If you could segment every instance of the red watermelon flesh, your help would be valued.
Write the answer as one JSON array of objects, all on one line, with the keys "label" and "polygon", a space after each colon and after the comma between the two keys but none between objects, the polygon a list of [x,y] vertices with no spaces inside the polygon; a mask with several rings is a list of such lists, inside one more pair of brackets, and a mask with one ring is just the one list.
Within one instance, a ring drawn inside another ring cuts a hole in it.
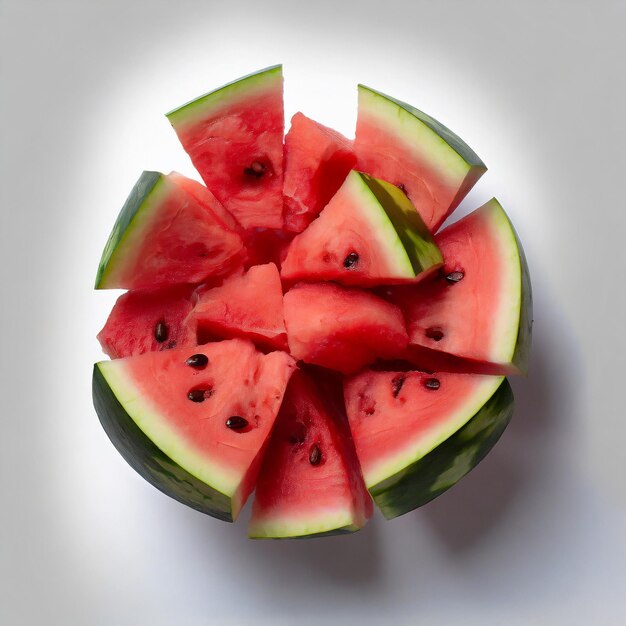
[{"label": "red watermelon flesh", "polygon": [[290,381],[259,475],[249,527],[249,536],[257,538],[280,538],[352,532],[361,528],[372,514],[372,503],[365,487],[344,412],[331,401],[327,390],[318,385],[310,375],[301,371],[296,371]]},{"label": "red watermelon flesh", "polygon": [[320,124],[298,112],[292,117],[290,131],[286,134],[284,151],[285,161],[283,190],[284,200],[284,228],[289,231],[302,232],[330,200],[341,186],[347,175],[355,165],[356,160],[351,141],[332,129]]},{"label": "red watermelon flesh", "polygon": [[249,339],[261,347],[267,349],[287,349],[287,338],[284,320],[282,287],[279,274],[275,264],[252,266],[245,275],[228,278],[221,286],[201,292],[191,317],[197,324],[199,340],[203,342],[214,337],[227,338],[240,337]]},{"label": "red watermelon flesh", "polygon": [[109,356],[114,359],[172,348],[179,346],[196,345],[196,334],[194,321],[187,319],[192,309],[191,298],[193,287],[184,285],[169,288],[137,290],[127,292],[118,298],[103,328],[98,335],[103,351]]},{"label": "red watermelon flesh", "polygon": [[279,269],[286,255],[288,247],[295,234],[283,230],[273,229],[258,229],[250,229],[244,232],[244,241],[247,252],[246,267],[270,263],[274,263]]},{"label": "red watermelon flesh", "polygon": [[256,73],[229,84],[169,113],[168,117],[182,144],[207,186],[223,205],[246,228],[282,228],[283,137],[284,124],[282,68],[277,66]]},{"label": "red watermelon flesh", "polygon": [[294,358],[349,374],[378,359],[393,359],[403,355],[408,339],[401,311],[397,307],[370,293],[356,288],[345,288],[331,283],[299,284],[284,295],[285,318],[290,351]]}]

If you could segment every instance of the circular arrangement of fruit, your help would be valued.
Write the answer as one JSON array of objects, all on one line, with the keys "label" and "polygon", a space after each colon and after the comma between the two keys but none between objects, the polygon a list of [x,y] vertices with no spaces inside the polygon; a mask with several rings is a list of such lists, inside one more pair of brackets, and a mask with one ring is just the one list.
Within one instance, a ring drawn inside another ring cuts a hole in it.
[{"label": "circular arrangement of fruit", "polygon": [[440,226],[486,170],[484,163],[460,138],[430,116],[401,101],[360,84],[355,140],[351,140],[297,112],[285,137],[282,66],[275,66],[242,78],[170,112],[168,118],[206,186],[176,173],[143,172],[122,208],[103,252],[95,288],[124,288],[98,338],[111,360],[95,364],[93,378],[94,404],[106,433],[129,464],[160,490],[183,503],[219,519],[233,521],[255,490],[248,535],[257,538],[318,536],[359,530],[372,514],[372,499],[388,519],[409,512],[443,493],[472,469],[496,443],[512,416],[513,396],[505,375],[525,373],[531,337],[531,292],[526,262],[514,228],[495,198],[441,231]]}]

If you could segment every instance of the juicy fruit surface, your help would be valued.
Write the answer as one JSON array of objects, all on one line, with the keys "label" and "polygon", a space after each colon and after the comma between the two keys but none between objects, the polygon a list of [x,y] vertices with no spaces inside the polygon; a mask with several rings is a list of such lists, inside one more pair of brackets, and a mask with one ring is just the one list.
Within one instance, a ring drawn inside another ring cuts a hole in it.
[{"label": "juicy fruit surface", "polygon": [[278,66],[251,75],[204,96],[168,114],[170,120],[183,146],[207,186],[244,227],[282,228],[283,138],[284,123],[283,102],[282,69]]},{"label": "juicy fruit surface", "polygon": [[249,535],[258,538],[274,538],[308,536],[319,534],[338,534],[359,530],[372,514],[372,503],[363,482],[346,419],[327,397],[326,390],[319,388],[312,377],[299,370],[291,379],[268,448],[259,476],[249,527]]},{"label": "juicy fruit surface", "polygon": [[341,186],[349,172],[355,167],[356,160],[351,141],[335,131],[314,121],[301,113],[296,113],[291,120],[291,127],[285,138],[285,163],[283,193],[284,197],[284,228],[289,231],[298,232],[303,231],[331,199]]},{"label": "juicy fruit surface", "polygon": [[374,361],[378,358],[393,359],[402,355],[408,340],[402,314],[398,308],[370,293],[329,283],[297,285],[284,296],[285,316],[290,352],[296,359],[349,374]]},{"label": "juicy fruit surface", "polygon": [[195,345],[196,341],[195,327],[187,318],[192,309],[191,297],[192,287],[184,285],[159,289],[129,291],[119,297],[114,306],[103,329],[97,335],[104,352],[113,359],[188,345]]},{"label": "juicy fruit surface", "polygon": [[240,337],[249,339],[263,348],[287,350],[287,336],[284,320],[282,287],[279,274],[275,264],[271,264],[252,266],[245,275],[228,278],[222,285],[201,294],[193,310],[192,318],[197,324],[199,341],[203,343],[215,337],[224,338]]}]

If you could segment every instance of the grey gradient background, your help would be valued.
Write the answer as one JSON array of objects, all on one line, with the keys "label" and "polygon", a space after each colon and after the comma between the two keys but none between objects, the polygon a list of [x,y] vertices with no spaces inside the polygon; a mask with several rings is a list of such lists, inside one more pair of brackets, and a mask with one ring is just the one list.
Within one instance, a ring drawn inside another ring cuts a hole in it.
[{"label": "grey gradient background", "polygon": [[[626,344],[624,284],[626,91],[624,79],[626,2],[605,2],[314,2],[105,2],[0,0],[0,120],[1,310],[0,623],[4,625],[319,624],[626,624],[626,411],[623,404]],[[535,296],[535,341],[530,378],[514,382],[518,403],[514,422],[492,454],[455,489],[421,510],[385,524],[379,516],[359,535],[307,542],[251,542],[245,539],[245,519],[234,527],[209,519],[163,496],[136,476],[108,442],[91,407],[91,364],[102,357],[94,337],[117,294],[91,291],[99,254],[118,209],[141,169],[193,171],[162,113],[196,95],[251,70],[278,62],[285,63],[287,114],[300,110],[349,134],[354,123],[357,81],[370,84],[419,106],[462,134],[491,168],[460,209],[465,212],[496,194],[513,218],[529,257]]]}]

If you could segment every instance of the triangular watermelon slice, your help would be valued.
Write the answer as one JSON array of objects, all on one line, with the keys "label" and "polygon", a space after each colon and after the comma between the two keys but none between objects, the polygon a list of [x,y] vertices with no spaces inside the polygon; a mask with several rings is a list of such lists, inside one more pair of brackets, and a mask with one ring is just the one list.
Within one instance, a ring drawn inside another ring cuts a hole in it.
[{"label": "triangular watermelon slice", "polygon": [[356,160],[351,141],[332,129],[322,125],[299,112],[292,117],[290,129],[285,138],[285,162],[283,192],[284,198],[284,228],[289,231],[302,232],[316,217],[340,187],[348,174],[355,166]]},{"label": "triangular watermelon slice", "polygon": [[244,227],[282,228],[283,139],[284,123],[282,66],[277,65],[249,75],[202,96],[166,114],[183,146],[207,186]]},{"label": "triangular watermelon slice", "polygon": [[438,121],[408,104],[359,84],[358,114],[354,146],[357,156],[357,167],[361,170],[398,186],[405,191],[431,232],[435,232],[487,169],[483,162],[467,144]]},{"label": "triangular watermelon slice", "polygon": [[444,230],[435,237],[444,257],[444,266],[437,277],[410,288],[393,288],[392,300],[401,306],[406,318],[410,345],[409,358],[421,368],[444,371],[472,371],[477,373],[508,374],[526,373],[532,333],[532,296],[528,270],[523,250],[512,225],[500,204],[494,199]]},{"label": "triangular watermelon slice", "polygon": [[154,288],[184,283],[199,283],[210,278],[226,276],[243,263],[245,252],[241,236],[225,224],[223,216],[215,212],[209,203],[198,201],[181,183],[184,177],[174,174],[166,175],[156,172],[143,172],[131,192],[118,217],[102,254],[95,285],[97,289],[116,288],[129,289]]},{"label": "triangular watermelon slice", "polygon": [[352,170],[341,187],[316,220],[291,242],[281,269],[281,276],[286,280],[330,280],[349,285],[371,286],[375,285],[414,282],[436,269],[443,261],[431,235],[406,196],[396,186]]},{"label": "triangular watermelon slice", "polygon": [[287,338],[284,320],[282,287],[279,274],[275,264],[252,266],[245,275],[231,277],[220,286],[201,293],[193,310],[192,317],[197,324],[199,338],[202,343],[215,337],[226,338],[240,337],[249,339],[266,349],[287,349]]},{"label": "triangular watermelon slice", "polygon": [[259,353],[250,342],[236,339],[203,346],[148,353],[138,356],[98,363],[94,367],[93,388],[94,402],[103,427],[118,450],[131,466],[146,479],[168,495],[200,511],[227,521],[235,519],[254,486],[265,443],[280,407],[285,389],[294,367],[293,359],[283,352]]},{"label": "triangular watermelon slice", "polygon": [[249,527],[249,536],[256,538],[270,538],[311,537],[353,532],[363,527],[372,513],[372,503],[364,484],[345,415],[332,401],[327,389],[319,387],[310,376],[297,370],[290,381],[259,475]]}]

